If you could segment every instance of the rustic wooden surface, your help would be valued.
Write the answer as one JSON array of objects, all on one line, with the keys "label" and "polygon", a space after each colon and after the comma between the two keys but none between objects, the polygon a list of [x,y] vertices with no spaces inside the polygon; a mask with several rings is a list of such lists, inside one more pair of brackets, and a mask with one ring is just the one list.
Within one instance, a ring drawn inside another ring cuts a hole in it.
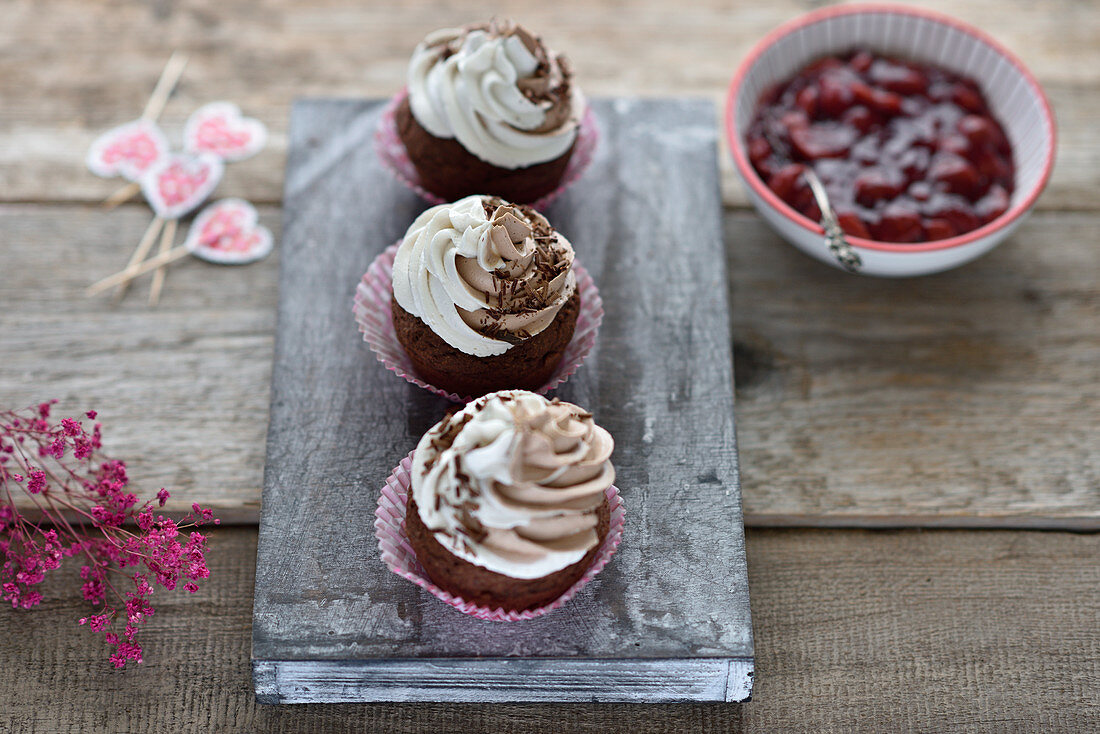
[{"label": "rustic wooden surface", "polygon": [[250,529],[226,528],[213,534],[210,583],[199,595],[166,595],[147,628],[145,664],[120,673],[109,669],[102,644],[74,621],[85,612],[68,587],[52,583],[41,611],[0,613],[0,659],[13,678],[0,691],[0,731],[52,734],[95,732],[373,732],[399,734],[430,731],[475,733],[626,732],[633,734],[732,732],[1088,732],[1100,730],[1100,634],[1097,630],[1100,535],[1006,531],[749,530],[748,539],[758,678],[753,702],[741,705],[715,704],[456,705],[416,704],[258,706],[253,699],[248,668],[256,533]]},{"label": "rustic wooden surface", "polygon": [[752,636],[734,427],[731,350],[714,125],[707,100],[593,99],[602,144],[585,176],[553,204],[546,214],[570,241],[601,292],[605,312],[598,343],[584,364],[555,394],[585,407],[616,439],[616,478],[628,520],[614,560],[566,608],[540,619],[501,626],[457,613],[385,568],[370,530],[382,480],[453,404],[398,379],[379,364],[359,336],[350,307],[359,278],[374,258],[399,237],[423,204],[383,167],[369,144],[385,101],[307,99],[295,103],[283,211],[282,268],[254,615],[253,654],[257,696],[270,703],[364,700],[505,701],[743,701],[751,690]]},{"label": "rustic wooden surface", "polygon": [[[583,85],[593,94],[702,95],[720,101],[733,67],[753,42],[778,23],[821,3],[810,0],[591,3],[518,0],[501,4],[279,0],[258,7],[243,0],[7,1],[0,34],[0,300],[0,404],[13,405],[56,394],[73,410],[96,406],[109,422],[109,447],[129,460],[143,486],[168,484],[182,501],[217,502],[221,515],[252,522],[257,515],[273,334],[277,258],[237,271],[188,262],[172,268],[160,310],[146,311],[140,286],[120,305],[82,299],[82,287],[123,263],[149,218],[136,204],[109,215],[86,208],[116,186],[86,174],[80,162],[95,133],[138,114],[172,47],[193,53],[183,85],[164,113],[167,131],[178,136],[188,111],[207,100],[231,98],[272,127],[272,146],[256,159],[232,166],[220,192],[279,203],[290,100],[301,95],[388,95],[401,80],[409,49],[427,28],[503,10],[536,26],[573,57]],[[759,675],[754,703],[743,706],[356,706],[258,707],[252,702],[248,666],[255,541],[253,529],[227,529],[216,534],[212,585],[198,596],[166,599],[143,670],[108,671],[101,646],[73,622],[85,609],[58,585],[39,612],[0,614],[0,656],[13,680],[0,695],[0,731],[282,731],[347,730],[670,731],[1089,731],[1098,729],[1097,536],[1030,532],[752,531],[748,535]],[[1009,506],[1013,524],[1034,524],[1030,493],[1048,496],[1057,522],[1079,527],[1094,521],[1097,465],[1095,366],[1099,301],[1094,283],[1100,184],[1100,3],[1069,0],[936,0],[923,4],[979,25],[1014,49],[1040,78],[1054,105],[1060,133],[1057,167],[1036,215],[1008,244],[958,272],[901,285],[842,278],[793,252],[744,209],[744,196],[722,156],[731,278],[745,505],[749,523],[859,523],[858,507],[873,509],[881,522],[919,522],[958,484],[948,508],[968,507],[967,525]],[[833,341],[800,316],[807,308],[845,338]],[[974,312],[982,341],[952,306],[957,299]],[[883,505],[899,498],[922,503],[901,516]],[[1038,456],[1043,467],[1020,475],[1022,456]],[[990,299],[1008,310],[1024,328],[986,307]],[[263,221],[277,229],[278,209],[265,207]],[[866,317],[867,330],[843,320],[844,314]]]},{"label": "rustic wooden surface", "polygon": [[1093,213],[1043,213],[1033,216],[1009,242],[975,263],[937,276],[900,281],[836,276],[781,242],[753,215],[730,214],[726,230],[733,284],[732,311],[738,396],[738,420],[747,522],[760,525],[985,526],[1100,528],[1100,259],[1099,218]]},{"label": "rustic wooden surface", "polygon": [[[1100,524],[1100,391],[1096,363],[1100,352],[1099,215],[1085,212],[1040,212],[995,252],[954,272],[904,282],[847,277],[806,258],[782,241],[754,214],[734,209],[725,219],[746,521],[756,525],[936,525],[1095,528]],[[141,486],[172,488],[176,508],[187,508],[194,501],[215,506],[228,521],[256,522],[258,515],[277,291],[278,256],[245,268],[225,268],[192,261],[171,267],[161,307],[147,309],[145,280],[120,304],[81,295],[85,284],[121,266],[149,219],[137,206],[110,213],[68,205],[0,205],[0,240],[5,268],[16,274],[0,287],[0,404],[21,405],[53,395],[74,412],[95,407],[107,423],[108,449],[132,462],[132,475]],[[263,208],[261,218],[278,232],[276,209]]]},{"label": "rustic wooden surface", "polygon": [[[98,201],[116,185],[84,173],[78,164],[97,132],[138,115],[171,49],[179,48],[192,54],[179,91],[163,114],[168,134],[178,136],[188,113],[204,102],[228,97],[272,127],[270,149],[252,161],[230,166],[223,187],[258,203],[280,201],[289,105],[295,96],[378,96],[392,94],[403,80],[409,53],[428,28],[457,24],[494,13],[509,13],[537,29],[573,60],[582,88],[595,95],[704,95],[720,102],[736,64],[756,41],[781,22],[822,3],[811,0],[776,0],[766,3],[699,0],[686,4],[641,0],[620,4],[594,4],[586,0],[544,3],[527,0],[499,3],[386,2],[275,0],[259,9],[249,0],[173,0],[113,2],[7,0],[0,42],[12,50],[0,56],[0,99],[14,101],[0,110],[0,201]],[[974,23],[1011,47],[1041,79],[1053,102],[1061,133],[1057,168],[1040,208],[1097,209],[1100,184],[1100,138],[1094,126],[1100,107],[1100,3],[1073,0],[1036,3],[1029,0],[936,0],[920,4]],[[727,203],[744,206],[746,199],[725,154],[722,158]]]},{"label": "rustic wooden surface", "polygon": [[[1059,161],[1037,216],[995,253],[955,272],[906,282],[846,278],[803,259],[742,208],[743,196],[728,174],[726,228],[748,523],[764,525],[957,525],[1100,528],[1097,353],[1100,348],[1097,225],[1100,183],[1100,138],[1093,123],[1100,111],[1100,3],[969,2],[928,4],[978,23],[1019,52],[1052,94],[1060,128]],[[20,274],[0,287],[0,403],[15,406],[52,395],[76,412],[94,403],[108,421],[110,448],[134,463],[132,474],[146,486],[171,486],[176,507],[209,503],[229,521],[257,522],[278,268],[274,258],[249,268],[225,269],[194,262],[174,266],[159,310],[146,310],[141,286],[121,304],[83,298],[81,287],[121,266],[149,218],[139,204],[106,214],[73,203],[96,200],[117,184],[88,175],[79,164],[93,134],[139,111],[167,53],[148,33],[193,53],[180,90],[167,109],[165,125],[177,133],[187,113],[201,102],[228,96],[273,127],[272,145],[256,159],[232,166],[219,192],[277,203],[282,182],[289,102],[296,93],[387,94],[400,82],[408,50],[423,32],[425,13],[437,24],[472,17],[473,9],[398,2],[387,8],[335,2],[323,7],[282,2],[257,15],[236,1],[110,5],[117,32],[108,40],[93,30],[105,6],[62,0],[47,14],[28,2],[14,2],[0,39],[19,40],[19,54],[0,55],[0,112],[0,200],[29,203],[0,205],[0,242],[5,270]],[[808,5],[785,0],[760,7],[701,2],[687,10],[649,1],[624,9],[542,7],[529,1],[508,7],[570,52],[590,93],[705,94],[719,100],[732,68],[755,38]],[[650,53],[637,53],[639,36],[654,44]],[[61,32],[71,53],[54,53]],[[277,208],[267,208],[264,221],[276,226]]]},{"label": "rustic wooden surface", "polygon": [[[160,307],[151,310],[146,304],[150,277],[141,280],[120,304],[108,298],[86,298],[82,291],[92,281],[122,268],[152,216],[142,207],[126,207],[108,214],[85,206],[0,205],[0,261],[4,279],[0,289],[0,405],[23,406],[56,396],[58,413],[78,414],[94,408],[105,425],[106,450],[128,462],[135,485],[150,489],[171,488],[170,510],[186,510],[194,501],[216,508],[222,518],[255,522],[258,516],[268,410],[278,253],[257,265],[235,268],[214,266],[191,258],[170,266]],[[269,207],[261,210],[261,221],[278,231],[278,215]]]}]

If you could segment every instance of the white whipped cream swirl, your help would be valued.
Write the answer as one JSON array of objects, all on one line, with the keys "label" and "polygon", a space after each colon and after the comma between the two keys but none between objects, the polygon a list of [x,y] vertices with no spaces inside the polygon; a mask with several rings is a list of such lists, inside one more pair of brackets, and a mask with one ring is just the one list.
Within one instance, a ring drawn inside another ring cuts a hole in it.
[{"label": "white whipped cream swirl", "polygon": [[[489,24],[485,27],[446,29],[431,33],[414,51],[407,73],[407,83],[410,106],[415,119],[436,138],[456,139],[465,149],[488,163],[507,169],[522,168],[560,157],[574,144],[584,106],[583,95],[571,84],[564,100],[530,99],[522,90],[523,82],[532,79],[541,64],[534,50],[538,43],[530,34],[514,26]],[[543,50],[554,78],[565,78],[559,57]]]},{"label": "white whipped cream swirl", "polygon": [[520,390],[506,390],[484,396],[435,426],[419,442],[412,461],[412,495],[422,522],[448,551],[476,565],[513,578],[528,579],[544,577],[581,560],[598,542],[598,510],[616,474],[609,458],[615,445],[609,433],[593,423],[592,416],[577,406]]},{"label": "white whipped cream swirl", "polygon": [[548,326],[576,290],[572,247],[565,238],[554,232],[545,219],[531,209],[514,207],[500,200],[475,195],[425,210],[410,226],[396,254],[393,267],[393,295],[400,306],[425,324],[452,347],[479,358],[503,354],[518,342],[538,334]]}]

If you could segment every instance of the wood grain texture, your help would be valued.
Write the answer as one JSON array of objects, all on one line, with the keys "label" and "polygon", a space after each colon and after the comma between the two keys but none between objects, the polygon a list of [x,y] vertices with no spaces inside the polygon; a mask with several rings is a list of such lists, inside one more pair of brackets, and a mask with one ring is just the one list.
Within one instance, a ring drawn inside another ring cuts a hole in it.
[{"label": "wood grain texture", "polygon": [[1100,529],[1100,290],[1095,277],[1100,270],[1097,223],[1092,216],[1063,213],[1036,216],[1010,241],[983,259],[953,271],[920,279],[894,280],[837,276],[782,242],[753,216],[734,214],[727,217],[741,445],[747,519],[756,524],[899,525],[1057,527]]},{"label": "wood grain texture", "polygon": [[609,566],[574,599],[554,614],[526,622],[494,625],[459,613],[384,568],[371,529],[379,488],[392,469],[452,404],[395,377],[378,363],[358,335],[350,309],[354,289],[373,258],[400,236],[423,205],[382,167],[369,144],[383,103],[302,99],[294,108],[283,230],[283,260],[261,525],[253,645],[258,697],[272,703],[348,700],[722,700],[747,697],[752,648],[733,414],[733,387],[714,129],[709,102],[684,100],[593,99],[602,142],[587,174],[548,209],[547,217],[571,242],[601,291],[605,312],[597,344],[582,368],[554,393],[589,410],[616,439],[616,479],[627,514],[623,541]]},{"label": "wood grain texture", "polygon": [[[1095,528],[1100,524],[1100,391],[1096,377],[1100,343],[1099,218],[1090,214],[1040,213],[992,254],[953,272],[908,282],[850,278],[821,266],[792,249],[752,214],[730,212],[725,225],[747,522],[757,525],[970,525]],[[190,260],[174,266],[160,308],[145,307],[146,279],[120,304],[82,296],[82,287],[122,266],[149,219],[134,207],[110,214],[75,206],[0,205],[0,252],[8,277],[0,289],[0,404],[15,406],[57,396],[72,414],[94,407],[103,414],[110,452],[130,462],[136,486],[172,489],[177,508],[210,503],[228,520],[255,522],[258,518],[276,297],[277,257],[241,269],[224,268]],[[276,211],[266,208],[261,219],[277,229]]]},{"label": "wood grain texture", "polygon": [[[82,287],[120,266],[148,220],[144,208],[108,215],[61,203],[96,201],[115,187],[86,173],[80,162],[94,134],[138,113],[172,47],[192,52],[192,65],[165,116],[167,131],[178,136],[188,111],[215,98],[233,98],[272,127],[272,146],[256,159],[232,166],[219,192],[271,203],[280,200],[289,102],[296,94],[387,95],[402,76],[409,49],[428,28],[502,10],[530,23],[575,60],[584,87],[596,94],[701,94],[718,101],[736,62],[760,34],[819,2],[568,2],[448,3],[278,0],[258,6],[239,0],[119,0],[107,2],[8,0],[0,40],[0,200],[47,205],[0,207],[0,403],[10,405],[57,394],[76,412],[88,397],[107,419],[109,448],[129,459],[142,486],[168,484],[185,504],[232,495],[220,513],[255,522],[266,424],[277,265],[274,259],[238,272],[190,262],[173,269],[160,311],[144,309],[141,286],[117,309],[81,298]],[[12,678],[0,693],[0,732],[334,731],[649,732],[692,731],[944,731],[1079,732],[1100,730],[1097,536],[1010,532],[748,531],[760,683],[749,705],[344,705],[265,707],[255,705],[248,671],[255,530],[227,529],[216,533],[211,585],[198,596],[168,596],[151,623],[145,667],[122,673],[109,670],[102,645],[74,622],[87,608],[54,584],[41,611],[0,613],[0,658]],[[997,252],[955,275],[1001,263],[993,283],[1021,286],[996,299],[1025,324],[1009,343],[1058,350],[1064,362],[983,349],[987,363],[953,357],[951,301],[989,297],[985,284],[936,276],[976,291],[959,293],[916,283],[871,299],[876,285],[842,280],[790,250],[759,223],[732,212],[726,223],[729,250],[760,255],[732,272],[741,436],[749,522],[814,522],[812,514],[840,502],[852,515],[831,512],[830,522],[879,522],[858,516],[868,500],[883,510],[874,486],[819,482],[800,465],[883,481],[899,509],[881,517],[940,512],[906,474],[947,463],[964,478],[951,505],[1039,507],[1070,485],[1071,505],[1081,494],[1081,467],[1096,468],[1095,392],[1078,402],[1057,380],[1096,363],[1097,290],[1087,282],[1100,220],[1039,215]],[[1073,1],[935,0],[924,4],[977,24],[1019,52],[1052,97],[1060,128],[1058,163],[1041,210],[1097,209],[1100,5]],[[885,306],[893,325],[909,328],[904,343],[867,339],[846,324],[840,346],[815,339],[803,350],[791,338],[798,311],[835,300],[869,317]],[[900,366],[904,377],[888,385],[896,415],[876,410],[832,424],[810,398],[845,393],[858,399],[863,380],[882,386]],[[926,430],[919,453],[900,440],[857,447],[860,464],[843,462],[852,429],[866,441],[891,427],[916,425],[928,400],[933,428],[947,420],[975,458]],[[1031,451],[1024,427],[1046,443],[1045,470],[1021,483],[988,468],[1017,467],[1016,450]],[[928,381],[976,382],[981,370],[993,375],[994,395],[968,396],[961,416],[950,396],[924,387]],[[1020,421],[1006,421],[994,398],[1027,372],[1039,382],[1011,400]],[[223,388],[200,374],[195,355],[236,375]],[[725,201],[741,207],[746,202],[723,155]],[[951,491],[954,476],[937,470],[936,493]],[[829,391],[822,393],[808,366],[827,370]],[[935,321],[921,322],[924,300],[932,296]],[[804,412],[825,434],[802,430]],[[118,30],[109,36],[99,31],[108,15]],[[937,348],[916,349],[918,333]],[[746,304],[771,315],[748,318]],[[981,522],[1028,522],[985,516]]]},{"label": "wood grain texture", "polygon": [[[267,420],[278,254],[261,263],[239,268],[211,265],[190,257],[172,266],[159,308],[149,308],[146,303],[151,275],[139,279],[119,304],[109,296],[88,299],[83,292],[88,284],[122,268],[152,215],[132,206],[108,214],[81,206],[0,205],[0,356],[0,404],[16,408],[58,397],[57,415],[79,415],[89,409],[98,410],[108,454],[127,461],[132,482],[150,497],[162,486],[173,492],[169,510],[188,510],[194,501],[214,508],[225,521],[256,521],[258,513]],[[270,208],[261,211],[261,221],[278,232],[278,219]]]},{"label": "wood grain texture", "polygon": [[[8,0],[0,40],[0,98],[0,201],[99,201],[118,185],[83,172],[80,164],[94,135],[139,114],[172,48],[183,49],[192,57],[179,88],[162,117],[167,132],[177,140],[187,115],[205,101],[232,99],[272,129],[270,148],[254,160],[229,166],[223,189],[258,202],[279,202],[290,101],[297,95],[366,97],[392,95],[402,83],[411,49],[429,30],[503,12],[527,22],[573,59],[582,87],[592,95],[707,95],[718,104],[737,64],[755,42],[778,24],[822,3],[809,0],[777,0],[765,3],[700,0],[687,5],[651,0],[596,4],[581,0],[553,3],[523,0],[506,3],[387,0],[383,2],[279,0],[265,3],[261,12],[249,0],[122,0],[115,2]],[[1094,123],[1100,112],[1100,4],[1070,0],[1036,3],[1025,0],[938,0],[920,3],[978,25],[1013,49],[1036,72],[1052,99],[1060,129],[1058,164],[1040,208],[1096,210],[1100,183],[1100,136]],[[745,197],[725,154],[721,155],[726,203],[745,206]],[[108,16],[112,33],[99,30]]]},{"label": "wood grain texture", "polygon": [[1100,613],[1100,535],[991,531],[847,531],[749,530],[747,543],[757,646],[757,683],[752,703],[649,705],[609,704],[560,705],[348,704],[261,706],[254,702],[249,673],[249,639],[256,531],[227,528],[213,533],[210,583],[197,595],[164,595],[148,628],[144,665],[121,672],[110,669],[102,643],[74,621],[87,612],[69,584],[49,583],[44,608],[28,613],[0,610],[0,660],[13,675],[0,692],[0,730],[29,734],[232,732],[380,732],[400,734],[429,731],[518,734],[624,732],[651,734],[674,732],[1032,732],[1076,734],[1100,729],[1100,636],[1095,623]]}]

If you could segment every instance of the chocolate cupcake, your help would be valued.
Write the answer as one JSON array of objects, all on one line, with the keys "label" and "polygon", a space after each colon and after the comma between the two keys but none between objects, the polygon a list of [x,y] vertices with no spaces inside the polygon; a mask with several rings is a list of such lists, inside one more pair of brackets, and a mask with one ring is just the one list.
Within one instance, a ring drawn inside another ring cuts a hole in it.
[{"label": "chocolate cupcake", "polygon": [[396,112],[398,132],[423,187],[447,201],[489,190],[515,202],[532,202],[554,190],[561,181],[572,154],[585,105],[565,58],[547,49],[538,37],[508,20],[495,21],[433,32],[416,48],[408,68],[408,94]]},{"label": "chocolate cupcake", "polygon": [[468,602],[513,612],[534,609],[556,600],[586,573],[608,533],[610,512],[605,493],[616,477],[610,458],[615,443],[608,432],[594,424],[592,416],[577,406],[524,391],[510,390],[486,395],[434,426],[420,441],[413,456],[406,520],[407,535],[418,560],[433,583]]},{"label": "chocolate cupcake", "polygon": [[528,207],[509,204],[498,197],[473,196],[431,208],[420,215],[409,228],[394,258],[392,314],[396,335],[421,378],[439,388],[467,397],[505,388],[539,389],[550,379],[572,337],[580,308],[580,296],[573,268],[574,254],[570,243],[550,226],[545,217]]}]

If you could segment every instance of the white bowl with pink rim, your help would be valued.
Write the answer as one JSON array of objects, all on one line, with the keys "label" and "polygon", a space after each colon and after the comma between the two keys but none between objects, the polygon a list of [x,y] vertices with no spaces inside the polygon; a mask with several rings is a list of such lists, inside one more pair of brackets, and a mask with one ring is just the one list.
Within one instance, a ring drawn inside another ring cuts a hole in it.
[{"label": "white bowl with pink rim", "polygon": [[726,132],[736,170],[744,182],[755,208],[782,237],[814,258],[840,268],[839,263],[825,245],[821,225],[798,212],[770,190],[749,162],[744,139],[762,92],[787,79],[815,59],[859,47],[941,67],[972,78],[979,84],[995,117],[1004,128],[1011,145],[1016,168],[1015,187],[1007,211],[981,228],[946,239],[908,244],[875,241],[851,236],[847,238],[862,260],[861,274],[889,277],[919,276],[955,268],[988,252],[1016,230],[1035,203],[1050,177],[1054,162],[1056,131],[1051,107],[1037,81],[1016,56],[986,34],[953,18],[921,9],[890,5],[854,5],[825,8],[805,14],[777,28],[755,46],[734,74],[726,102]]}]

